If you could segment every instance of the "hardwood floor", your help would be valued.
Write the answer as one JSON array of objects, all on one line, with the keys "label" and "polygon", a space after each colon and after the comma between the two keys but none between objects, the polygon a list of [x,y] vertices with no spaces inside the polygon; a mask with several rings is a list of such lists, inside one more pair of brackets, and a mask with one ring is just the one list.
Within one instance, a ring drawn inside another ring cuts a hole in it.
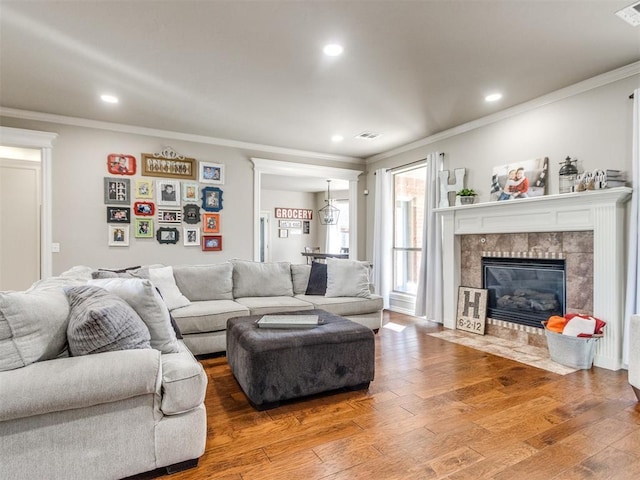
[{"label": "hardwood floor", "polygon": [[302,479],[306,480],[411,479],[626,479],[640,476],[640,409],[623,370],[616,372],[595,368],[561,376],[426,335],[442,327],[400,314],[385,313],[385,320],[407,326],[402,333],[382,328],[376,338],[376,376],[368,391],[342,392],[289,402],[273,410],[259,412],[251,408],[232,375],[224,357],[201,360],[210,378],[206,402],[209,431],[206,450],[197,468],[170,476],[171,480],[212,479],[239,480]]}]

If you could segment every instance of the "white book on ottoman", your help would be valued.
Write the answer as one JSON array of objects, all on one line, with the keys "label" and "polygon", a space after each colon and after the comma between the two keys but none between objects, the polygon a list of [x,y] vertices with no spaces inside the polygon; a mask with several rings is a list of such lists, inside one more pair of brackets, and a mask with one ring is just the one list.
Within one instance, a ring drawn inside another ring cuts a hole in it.
[{"label": "white book on ottoman", "polygon": [[318,315],[281,315],[274,314],[270,315],[265,315],[256,322],[259,328],[313,328],[323,323],[321,319],[320,322]]}]

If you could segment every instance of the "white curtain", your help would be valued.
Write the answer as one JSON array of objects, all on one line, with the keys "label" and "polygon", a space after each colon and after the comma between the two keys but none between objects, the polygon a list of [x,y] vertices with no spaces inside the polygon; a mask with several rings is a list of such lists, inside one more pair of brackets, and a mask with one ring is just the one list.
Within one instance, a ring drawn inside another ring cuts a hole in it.
[{"label": "white curtain", "polygon": [[633,189],[631,203],[631,211],[628,235],[628,264],[626,302],[624,321],[623,364],[628,366],[629,334],[630,315],[640,313],[640,267],[638,263],[640,256],[640,244],[638,240],[640,213],[640,196],[637,191],[640,186],[640,89],[636,89],[634,93],[633,126],[632,165],[632,185]]},{"label": "white curtain", "polygon": [[441,220],[434,210],[438,207],[438,193],[437,189],[438,173],[442,166],[440,153],[433,153],[427,156],[425,191],[425,198],[422,255],[418,283],[415,316],[425,316],[427,320],[442,322],[443,303],[442,294],[442,243]]},{"label": "white curtain", "polygon": [[374,207],[373,266],[372,279],[375,293],[383,297],[384,303],[384,308],[389,308],[389,295],[391,290],[392,276],[392,256],[393,212],[392,181],[393,176],[384,169],[379,169],[375,171],[376,181]]}]

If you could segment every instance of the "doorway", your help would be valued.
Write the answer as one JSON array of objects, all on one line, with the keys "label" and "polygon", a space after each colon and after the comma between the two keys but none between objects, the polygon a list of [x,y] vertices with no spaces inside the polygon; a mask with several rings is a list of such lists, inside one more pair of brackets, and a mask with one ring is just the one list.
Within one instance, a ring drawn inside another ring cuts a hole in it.
[{"label": "doorway", "polygon": [[[2,243],[0,257],[0,289],[15,288],[23,289],[29,286],[34,274],[36,280],[49,277],[53,274],[52,211],[52,179],[51,175],[53,143],[58,134],[0,126],[0,157],[2,161],[2,175],[0,189],[2,216],[4,220],[5,212],[11,219],[8,227],[1,225],[0,238]],[[12,264],[14,253],[4,253],[14,251],[16,240],[21,252],[32,240],[33,246],[21,256],[16,255],[16,259],[22,259],[26,256],[33,257],[37,267],[30,267],[28,276],[21,277],[22,263]],[[29,231],[22,231],[16,222],[29,223]],[[13,182],[25,182],[31,186],[17,187]],[[30,193],[22,188],[37,188],[37,193]],[[5,283],[9,279],[17,285],[9,287]]]},{"label": "doorway", "polygon": [[0,162],[0,290],[24,290],[41,278],[40,243],[41,173],[40,151],[32,149],[3,148]]}]

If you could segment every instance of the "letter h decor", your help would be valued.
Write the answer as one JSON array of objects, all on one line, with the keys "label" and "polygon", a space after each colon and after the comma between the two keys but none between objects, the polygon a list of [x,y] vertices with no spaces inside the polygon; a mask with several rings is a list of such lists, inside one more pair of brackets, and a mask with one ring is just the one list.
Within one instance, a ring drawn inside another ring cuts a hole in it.
[{"label": "letter h decor", "polygon": [[440,198],[439,207],[446,207],[450,206],[448,195],[450,191],[456,192],[464,188],[464,180],[466,168],[454,169],[455,180],[455,184],[449,184],[450,174],[450,170],[445,170],[438,172],[438,174],[440,181]]}]

